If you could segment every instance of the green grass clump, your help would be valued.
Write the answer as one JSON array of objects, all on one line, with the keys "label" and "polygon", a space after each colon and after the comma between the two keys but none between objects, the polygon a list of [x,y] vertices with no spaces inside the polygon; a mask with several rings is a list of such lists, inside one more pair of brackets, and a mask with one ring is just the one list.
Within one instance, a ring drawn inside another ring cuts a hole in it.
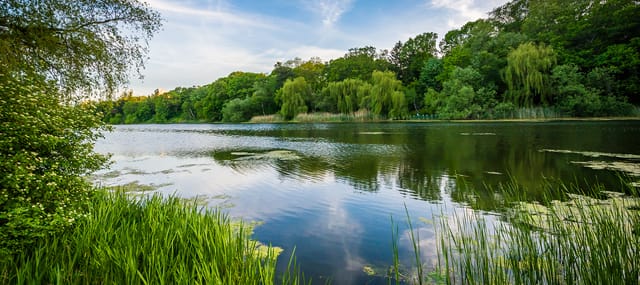
[{"label": "green grass clump", "polygon": [[[31,250],[3,257],[0,261],[0,283],[5,284],[272,284],[276,283],[275,264],[279,249],[264,246],[250,239],[251,228],[239,222],[234,222],[218,211],[204,209],[196,205],[188,205],[185,201],[175,197],[164,198],[158,195],[133,200],[126,193],[98,191],[93,198],[90,210],[86,218],[77,221],[74,228],[57,236],[52,236],[37,243]],[[297,274],[287,274],[281,278],[283,283],[298,284]]]}]

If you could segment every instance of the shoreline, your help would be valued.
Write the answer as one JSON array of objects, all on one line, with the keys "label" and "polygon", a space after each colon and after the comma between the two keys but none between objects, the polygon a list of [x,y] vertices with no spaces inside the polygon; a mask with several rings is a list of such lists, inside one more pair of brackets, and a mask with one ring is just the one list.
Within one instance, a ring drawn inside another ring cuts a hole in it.
[{"label": "shoreline", "polygon": [[207,122],[195,121],[173,122],[165,122],[161,123],[155,122],[138,123],[130,124],[106,124],[111,126],[128,125],[157,125],[180,124],[238,124],[312,124],[325,123],[329,124],[352,123],[498,123],[502,122],[507,123],[529,123],[562,122],[569,122],[574,121],[579,122],[583,122],[630,121],[640,121],[640,117],[587,117],[583,118],[579,117],[569,117],[565,118],[542,118],[520,119],[475,119],[453,120],[427,119],[417,119],[395,120],[391,119],[383,120],[355,120],[333,121],[332,120],[300,121],[293,120],[289,121],[257,122],[245,121],[247,122]]}]

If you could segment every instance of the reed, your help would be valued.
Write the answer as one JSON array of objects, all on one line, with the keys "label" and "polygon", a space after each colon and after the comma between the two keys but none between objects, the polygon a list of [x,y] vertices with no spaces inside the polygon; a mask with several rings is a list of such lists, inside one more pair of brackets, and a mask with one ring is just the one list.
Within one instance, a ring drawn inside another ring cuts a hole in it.
[{"label": "reed", "polygon": [[[637,189],[627,183],[622,183],[624,188],[613,192],[603,191],[603,185],[594,185],[582,194],[568,193],[562,202],[549,196],[542,202],[525,202],[516,197],[517,189],[509,185],[499,188],[506,192],[501,195],[512,203],[510,211],[503,213],[499,221],[488,220],[486,213],[475,211],[456,216],[442,217],[436,228],[439,258],[437,272],[445,272],[444,283],[449,284],[640,284],[640,227],[640,200]],[[422,276],[415,284],[429,283],[434,280]],[[568,185],[557,191],[576,190],[574,186]],[[593,193],[608,195],[606,199],[592,197]],[[411,238],[415,248],[420,242]]]},{"label": "reed", "polygon": [[241,222],[232,221],[229,217],[216,210],[209,210],[175,197],[164,198],[157,195],[132,200],[130,196],[122,192],[97,191],[87,217],[76,222],[76,226],[63,234],[40,241],[33,249],[25,253],[3,257],[0,263],[0,283],[5,284],[275,284],[277,279],[284,284],[300,284],[299,272],[287,273],[286,278],[276,277],[276,259],[279,253],[277,248],[262,245],[250,239],[251,228]]},{"label": "reed", "polygon": [[339,114],[331,113],[302,113],[297,115],[292,121],[296,122],[305,123],[337,122],[368,122],[381,121],[386,120],[383,116],[376,115],[365,109],[352,113],[348,114],[338,113]]},{"label": "reed", "polygon": [[284,122],[284,119],[278,114],[272,114],[274,115],[270,115],[256,116],[252,117],[249,122],[252,123],[279,123]]}]

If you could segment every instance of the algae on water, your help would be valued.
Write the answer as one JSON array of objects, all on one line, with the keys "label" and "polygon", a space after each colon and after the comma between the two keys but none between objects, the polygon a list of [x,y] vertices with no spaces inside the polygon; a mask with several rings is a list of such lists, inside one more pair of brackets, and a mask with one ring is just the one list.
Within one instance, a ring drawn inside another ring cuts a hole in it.
[{"label": "algae on water", "polygon": [[560,153],[571,154],[577,154],[590,157],[596,157],[594,158],[601,157],[621,158],[624,159],[640,159],[640,155],[634,154],[607,153],[602,152],[582,151],[565,150],[551,149],[541,149],[540,152]]},{"label": "algae on water", "polygon": [[617,161],[610,162],[604,161],[583,161],[585,162],[577,161],[571,161],[571,163],[576,164],[582,165],[585,167],[597,170],[610,170],[623,172],[635,176],[640,176],[640,163],[627,162]]},{"label": "algae on water", "polygon": [[594,226],[590,224],[594,215],[605,215],[609,214],[623,219],[629,221],[627,231],[632,232],[632,221],[637,220],[639,214],[637,210],[640,206],[640,198],[636,197],[626,196],[621,193],[604,191],[606,192],[601,192],[609,197],[606,199],[599,199],[582,195],[574,194],[568,194],[570,199],[567,201],[560,201],[556,200],[552,201],[549,206],[542,205],[536,202],[519,202],[513,207],[512,218],[520,222],[528,224],[537,228],[552,232],[556,226],[555,222],[559,221],[565,223],[566,226],[579,227],[583,227]]}]

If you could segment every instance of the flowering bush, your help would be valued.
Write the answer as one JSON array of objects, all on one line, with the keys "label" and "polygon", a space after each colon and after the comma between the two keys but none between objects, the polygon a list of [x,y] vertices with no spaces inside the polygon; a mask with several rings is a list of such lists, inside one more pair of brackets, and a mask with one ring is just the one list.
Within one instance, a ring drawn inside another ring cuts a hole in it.
[{"label": "flowering bush", "polygon": [[62,230],[73,224],[75,220],[82,216],[93,187],[83,176],[102,167],[106,162],[106,157],[93,153],[93,143],[99,136],[101,124],[90,106],[61,103],[61,98],[54,85],[48,83],[41,77],[26,74],[16,75],[0,74],[0,237],[0,253],[15,252],[23,249],[37,239]]}]

